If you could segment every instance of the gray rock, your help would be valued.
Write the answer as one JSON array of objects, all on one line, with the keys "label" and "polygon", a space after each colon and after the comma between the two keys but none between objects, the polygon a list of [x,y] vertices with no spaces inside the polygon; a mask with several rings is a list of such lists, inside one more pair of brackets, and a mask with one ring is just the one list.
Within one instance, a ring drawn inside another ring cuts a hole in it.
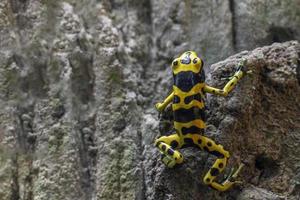
[{"label": "gray rock", "polygon": [[265,190],[261,188],[253,187],[249,187],[251,188],[245,188],[241,194],[236,198],[239,200],[285,200],[286,198],[287,197],[277,195],[269,191]]},{"label": "gray rock", "polygon": [[[292,39],[299,39],[299,25],[298,1],[277,2],[247,1],[159,1],[155,0],[77,1],[56,1],[13,0],[0,2],[0,188],[0,200],[32,199],[41,200],[70,199],[74,200],[155,199],[159,200],[168,199],[230,199],[245,198],[254,193],[262,192],[272,196],[294,199],[299,198],[299,104],[299,44],[295,41],[258,48],[253,51],[244,51],[209,67],[208,65],[242,50]],[[172,57],[188,49],[196,50],[204,60],[208,84],[220,87],[225,83],[219,79],[224,75],[230,74],[243,56],[248,59],[248,67],[255,73],[240,82],[232,94],[225,98],[207,96],[209,130],[207,134],[225,146],[232,154],[229,167],[236,165],[241,160],[247,164],[241,176],[244,184],[226,193],[215,192],[202,184],[202,178],[216,158],[194,149],[184,149],[185,163],[174,169],[167,169],[160,161],[160,155],[153,145],[154,138],[172,131],[172,112],[162,114],[163,120],[159,121],[153,105],[171,92],[172,78],[170,66]]]},{"label": "gray rock", "polygon": [[300,40],[300,34],[298,26],[300,22],[300,7],[299,0],[293,0],[281,1],[279,0],[271,1],[243,0],[241,1],[233,1],[232,9],[233,13],[234,21],[235,41],[237,49],[250,49],[272,43],[273,42],[282,42],[292,40]]}]

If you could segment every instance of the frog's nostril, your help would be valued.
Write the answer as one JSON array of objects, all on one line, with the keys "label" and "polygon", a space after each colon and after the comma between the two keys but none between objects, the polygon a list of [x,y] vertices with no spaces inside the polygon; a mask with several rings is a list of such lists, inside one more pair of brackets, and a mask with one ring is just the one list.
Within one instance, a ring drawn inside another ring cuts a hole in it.
[{"label": "frog's nostril", "polygon": [[198,60],[196,59],[198,58],[194,58],[193,61],[194,64],[196,64]]}]

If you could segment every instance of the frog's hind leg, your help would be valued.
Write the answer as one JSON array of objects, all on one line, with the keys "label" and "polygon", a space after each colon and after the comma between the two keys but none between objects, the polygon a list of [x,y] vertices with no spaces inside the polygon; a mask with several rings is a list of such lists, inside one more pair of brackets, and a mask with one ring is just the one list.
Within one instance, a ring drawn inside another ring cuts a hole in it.
[{"label": "frog's hind leg", "polygon": [[233,184],[238,182],[233,180],[237,177],[237,176],[243,166],[244,165],[240,165],[238,169],[231,174],[223,183],[217,183],[215,180],[218,175],[223,172],[227,164],[228,158],[229,160],[230,155],[228,151],[224,150],[223,146],[219,144],[217,144],[212,140],[211,139],[201,135],[193,135],[189,138],[191,138],[190,142],[192,142],[199,147],[204,150],[211,154],[216,155],[217,159],[213,165],[204,177],[203,182],[204,180],[204,183],[219,191],[225,191],[232,187]]},{"label": "frog's hind leg", "polygon": [[182,145],[182,143],[179,136],[177,134],[173,134],[169,136],[163,136],[155,140],[155,146],[158,147],[158,148],[162,154],[162,160],[166,166],[167,166],[170,168],[174,167],[177,164],[179,164],[183,162],[183,157],[181,153],[177,150],[174,150],[180,148]]}]

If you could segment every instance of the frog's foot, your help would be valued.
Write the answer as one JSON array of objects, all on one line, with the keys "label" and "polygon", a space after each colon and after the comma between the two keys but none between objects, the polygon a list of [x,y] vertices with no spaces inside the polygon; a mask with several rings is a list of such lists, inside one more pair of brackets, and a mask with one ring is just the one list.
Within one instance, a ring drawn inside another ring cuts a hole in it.
[{"label": "frog's foot", "polygon": [[233,168],[231,170],[227,177],[226,177],[224,182],[229,181],[234,181],[237,177],[240,172],[244,166],[244,165],[242,162],[238,167],[237,169]]},{"label": "frog's foot", "polygon": [[183,162],[183,157],[181,153],[177,150],[181,145],[179,136],[176,134],[172,134],[174,135],[167,136],[163,136],[157,139],[156,138],[155,145],[159,150],[162,154],[162,160],[165,165],[170,168],[174,167],[177,164],[179,164]]},{"label": "frog's foot", "polygon": [[247,59],[243,58],[238,64],[238,66],[236,70],[236,73],[240,71],[242,71],[244,75],[251,74],[254,72],[252,70],[248,70],[248,67],[246,66],[247,62]]},{"label": "frog's foot", "polygon": [[237,181],[236,179],[242,168],[243,168],[244,164],[240,164],[238,168],[235,170],[236,169],[232,169],[230,173],[223,182],[222,184],[216,183],[217,182],[212,182],[211,185],[214,189],[216,189],[220,191],[225,191],[229,189],[235,184],[239,184],[243,183],[241,181]]},{"label": "frog's foot", "polygon": [[172,168],[177,164],[181,164],[183,161],[183,157],[181,153],[179,151],[172,149],[172,147],[167,144],[163,143],[159,143],[158,146],[162,155],[161,161],[162,159],[162,161],[167,167]]},{"label": "frog's foot", "polygon": [[169,168],[172,168],[177,164],[176,159],[170,156],[166,155],[162,153],[161,159],[164,164]]},{"label": "frog's foot", "polygon": [[234,77],[238,78],[240,74],[242,76],[249,75],[253,74],[253,71],[252,70],[248,70],[248,69],[247,65],[246,67],[247,61],[244,57],[238,64],[235,70],[235,73],[231,76],[223,76],[222,75],[221,80],[230,80],[234,78]]}]

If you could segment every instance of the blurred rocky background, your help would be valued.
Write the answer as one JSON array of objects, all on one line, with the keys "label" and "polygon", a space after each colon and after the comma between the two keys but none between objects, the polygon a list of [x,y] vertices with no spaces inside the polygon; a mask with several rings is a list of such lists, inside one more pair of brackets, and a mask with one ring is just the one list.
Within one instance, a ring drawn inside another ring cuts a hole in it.
[{"label": "blurred rocky background", "polygon": [[[48,0],[0,0],[0,196],[0,200],[188,200],[225,199],[229,200],[264,199],[289,199],[300,200],[300,46],[300,0],[184,0],[88,0],[66,0],[62,1]],[[204,60],[208,84],[219,87],[224,85],[223,76],[231,75],[241,58],[248,59],[247,67],[253,71],[253,75],[244,78],[227,98],[207,96],[208,124],[206,135],[216,140],[232,153],[228,170],[242,161],[246,165],[239,178],[243,183],[224,193],[217,192],[202,184],[202,178],[214,161],[214,157],[194,149],[186,149],[182,151],[185,157],[184,165],[168,170],[160,161],[160,154],[153,146],[154,138],[172,132],[172,119],[170,111],[163,113],[159,119],[153,103],[163,100],[171,90],[172,76],[169,66],[172,58],[187,50],[195,50]]]}]

